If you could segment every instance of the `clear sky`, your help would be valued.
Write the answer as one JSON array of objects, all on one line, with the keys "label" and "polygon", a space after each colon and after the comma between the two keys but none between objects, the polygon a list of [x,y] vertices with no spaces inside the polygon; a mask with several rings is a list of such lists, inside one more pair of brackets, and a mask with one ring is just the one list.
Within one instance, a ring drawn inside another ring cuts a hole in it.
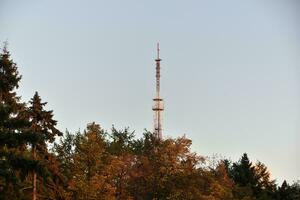
[{"label": "clear sky", "polygon": [[300,179],[300,139],[299,135],[300,105],[300,40],[299,15],[300,3],[296,0],[208,0],[150,0],[111,0],[107,1],[99,0],[28,0],[24,1],[12,0],[0,0],[0,42],[8,40],[11,53],[23,77],[19,93],[27,102],[37,90],[44,101],[48,101],[48,108],[53,109],[60,129],[74,131],[85,128],[86,123],[94,121],[108,131],[113,123],[119,129],[129,126],[139,137],[144,129],[152,130],[153,116],[151,108],[155,90],[155,58],[157,41],[161,43],[162,70],[161,93],[166,105],[163,124],[165,137],[175,137],[185,135],[193,140],[192,149],[202,155],[210,156],[216,154],[236,160],[246,151],[252,161],[260,160],[265,163],[271,171],[272,177],[278,180],[280,184],[283,179],[290,181]]}]

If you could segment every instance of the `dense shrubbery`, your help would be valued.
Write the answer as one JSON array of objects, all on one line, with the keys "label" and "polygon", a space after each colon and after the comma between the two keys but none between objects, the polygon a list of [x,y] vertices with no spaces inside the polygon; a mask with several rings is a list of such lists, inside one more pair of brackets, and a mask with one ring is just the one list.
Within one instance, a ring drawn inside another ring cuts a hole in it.
[{"label": "dense shrubbery", "polygon": [[[245,153],[238,162],[231,162],[227,160],[219,160],[213,165],[207,166],[205,158],[190,151],[192,141],[184,137],[159,140],[150,132],[145,132],[142,138],[136,139],[133,133],[127,129],[121,130],[112,129],[110,133],[106,132],[96,123],[89,123],[85,131],[72,134],[67,131],[64,135],[56,129],[56,122],[53,118],[52,111],[46,111],[37,92],[28,104],[24,104],[15,92],[21,77],[18,73],[15,63],[11,59],[9,53],[5,47],[0,57],[0,199],[32,199],[36,193],[37,199],[80,199],[84,200],[95,199],[185,199],[221,200],[238,199],[244,200],[259,199],[291,200],[300,199],[300,187],[298,182],[291,185],[284,181],[281,186],[277,186],[271,178],[267,168],[263,163],[252,164]],[[58,137],[58,142],[54,144],[54,137]],[[52,144],[51,150],[47,145]]]}]

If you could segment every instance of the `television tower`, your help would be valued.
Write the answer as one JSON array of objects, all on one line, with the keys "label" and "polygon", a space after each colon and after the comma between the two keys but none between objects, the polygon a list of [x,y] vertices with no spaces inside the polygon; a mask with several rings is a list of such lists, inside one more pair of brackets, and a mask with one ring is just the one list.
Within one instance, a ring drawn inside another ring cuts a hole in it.
[{"label": "television tower", "polygon": [[164,109],[163,100],[160,96],[160,63],[161,59],[160,58],[160,54],[159,43],[157,43],[157,58],[155,59],[156,65],[156,95],[154,99],[153,98],[154,104],[152,108],[152,109],[154,112],[154,133],[157,138],[162,139],[162,112]]}]

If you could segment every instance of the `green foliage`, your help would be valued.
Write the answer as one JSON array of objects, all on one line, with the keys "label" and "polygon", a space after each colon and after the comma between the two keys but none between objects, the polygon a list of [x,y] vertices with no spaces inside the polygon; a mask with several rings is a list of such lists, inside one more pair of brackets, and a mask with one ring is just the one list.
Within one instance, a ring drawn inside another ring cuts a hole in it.
[{"label": "green foliage", "polygon": [[62,136],[62,134],[56,127],[57,123],[58,122],[53,119],[53,110],[47,111],[43,107],[48,103],[44,102],[42,103],[40,97],[37,92],[36,92],[33,97],[30,101],[30,106],[28,109],[28,115],[30,123],[30,127],[29,132],[30,132],[36,135],[40,135],[42,139],[36,144],[42,149],[41,145],[42,146],[46,147],[46,142],[53,143],[55,139],[55,136]]},{"label": "green foliage", "polygon": [[[45,180],[49,177],[56,174],[51,172],[51,162],[56,159],[47,152],[47,142],[54,142],[54,136],[61,133],[55,128],[56,122],[52,118],[53,116],[52,111],[45,111],[43,108],[46,103],[42,103],[40,97],[36,93],[30,102],[31,106],[27,107],[25,103],[21,103],[20,97],[17,97],[16,90],[19,86],[19,81],[22,79],[18,72],[16,65],[12,60],[5,45],[0,56],[0,199],[26,199],[28,193],[32,190],[30,177],[32,173],[36,173],[43,177],[40,181],[42,185],[46,184]],[[37,160],[30,152],[29,144],[37,148]]]},{"label": "green foliage", "polygon": [[112,127],[112,130],[110,135],[109,136],[111,141],[109,144],[108,151],[112,154],[116,155],[120,155],[129,152],[133,152],[134,150],[134,146],[135,142],[134,137],[134,132],[129,132],[129,130],[130,129],[126,128],[123,130],[119,131],[114,128],[116,127]]},{"label": "green foliage", "polygon": [[72,135],[69,131],[65,131],[67,132],[59,139],[59,143],[54,143],[54,148],[53,146],[52,152],[55,152],[56,156],[57,159],[59,163],[59,167],[61,172],[67,179],[71,179],[72,177],[72,169],[74,169],[74,160],[73,160],[75,141],[75,135]]},{"label": "green foliage", "polygon": [[284,180],[282,184],[278,189],[276,193],[276,200],[299,200],[300,198],[300,186],[299,182],[295,182],[294,184],[290,185]]},{"label": "green foliage", "polygon": [[229,175],[233,180],[235,182],[235,186],[233,192],[235,197],[239,199],[247,198],[248,199],[262,199],[260,200],[275,199],[275,194],[276,188],[275,181],[270,179],[270,174],[267,168],[263,163],[259,162],[254,164],[249,160],[248,156],[245,152],[239,161],[231,165],[228,160],[224,162]]},{"label": "green foliage", "polygon": [[105,138],[105,133],[98,124],[92,123],[87,125],[87,129],[83,134],[77,134],[74,140],[74,152],[72,156],[73,164],[72,177],[69,181],[69,188],[71,191],[73,199],[87,199],[85,200],[94,199],[111,199],[114,189],[112,186],[112,168],[111,164],[113,159],[107,152],[107,144]]},{"label": "green foliage", "polygon": [[37,189],[36,195],[41,197],[42,196],[52,197],[54,199],[60,198],[63,194],[57,194],[52,190],[60,190],[63,186],[64,178],[61,174],[58,168],[58,163],[54,155],[48,152],[47,143],[53,143],[56,136],[61,136],[62,134],[56,127],[57,122],[53,118],[53,111],[48,111],[44,109],[46,102],[42,102],[40,97],[36,91],[29,103],[30,105],[27,110],[27,115],[30,125],[26,132],[34,135],[40,140],[31,143],[31,148],[32,158],[42,165],[45,172],[47,176],[39,173],[35,170],[33,172],[33,177],[35,174],[39,175],[36,181]]},{"label": "green foliage", "polygon": [[38,164],[33,161],[26,153],[26,145],[35,139],[30,135],[24,135],[24,130],[28,127],[29,123],[24,114],[26,110],[25,104],[20,102],[20,97],[17,96],[15,91],[18,87],[19,82],[21,78],[17,70],[16,64],[11,60],[8,50],[4,46],[3,51],[0,55],[0,157],[1,155],[0,164],[0,199],[15,199],[20,198],[22,194],[21,189],[21,178],[27,175],[33,168],[37,168]]}]

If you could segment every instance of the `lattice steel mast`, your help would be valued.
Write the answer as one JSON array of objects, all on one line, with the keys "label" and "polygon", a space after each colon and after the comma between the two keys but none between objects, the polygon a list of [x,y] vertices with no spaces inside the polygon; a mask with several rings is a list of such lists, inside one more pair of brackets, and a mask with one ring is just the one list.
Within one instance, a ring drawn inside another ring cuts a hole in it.
[{"label": "lattice steel mast", "polygon": [[164,109],[163,100],[160,96],[160,64],[161,58],[160,60],[160,55],[159,42],[157,45],[157,58],[155,59],[156,63],[156,95],[154,99],[153,98],[154,104],[152,109],[154,112],[154,134],[160,139],[162,139],[162,112]]}]

